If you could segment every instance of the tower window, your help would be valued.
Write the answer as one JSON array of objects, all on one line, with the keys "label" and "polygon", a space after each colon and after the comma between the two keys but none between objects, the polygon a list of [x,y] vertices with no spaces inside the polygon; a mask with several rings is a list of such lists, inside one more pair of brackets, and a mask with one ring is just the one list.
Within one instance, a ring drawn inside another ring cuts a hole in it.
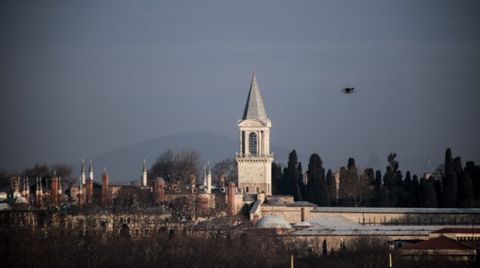
[{"label": "tower window", "polygon": [[245,149],[246,145],[245,140],[245,131],[242,131],[241,136],[242,134],[242,149],[241,154],[246,154],[246,150]]},{"label": "tower window", "polygon": [[257,155],[257,137],[256,133],[253,132],[249,134],[249,150],[250,154],[255,155]]},{"label": "tower window", "polygon": [[249,190],[249,187],[247,187],[249,186],[245,187],[245,190],[248,194]]}]

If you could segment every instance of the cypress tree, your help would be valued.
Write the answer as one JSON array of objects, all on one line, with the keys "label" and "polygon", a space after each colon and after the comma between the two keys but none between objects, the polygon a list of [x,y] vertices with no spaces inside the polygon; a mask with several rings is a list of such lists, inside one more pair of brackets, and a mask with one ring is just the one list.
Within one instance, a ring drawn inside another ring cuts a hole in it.
[{"label": "cypress tree", "polygon": [[472,183],[473,198],[475,202],[479,203],[480,195],[480,166],[474,164],[476,163],[472,161],[468,161],[465,166],[465,173],[470,179]]},{"label": "cypress tree", "polygon": [[414,207],[418,207],[419,205],[420,194],[419,191],[419,181],[417,175],[413,175],[412,179],[411,188],[410,199],[409,206]]},{"label": "cypress tree", "polygon": [[411,191],[412,182],[411,177],[410,171],[407,171],[405,177],[402,187],[399,187],[399,205],[403,207],[405,207],[409,206]]},{"label": "cypress tree", "polygon": [[402,176],[401,172],[399,170],[399,164],[395,159],[397,154],[393,153],[390,153],[387,159],[389,164],[386,168],[386,172],[384,176],[384,189],[387,194],[387,206],[396,206],[399,204],[399,200],[401,196]]},{"label": "cypress tree", "polygon": [[457,203],[457,207],[461,207],[465,208],[467,207],[471,207],[473,203],[473,197],[472,182],[470,176],[465,173],[462,167],[462,162],[460,157],[456,157],[454,160],[454,170],[456,174],[458,181]]},{"label": "cypress tree", "polygon": [[272,164],[272,193],[275,195],[280,195],[285,194],[285,188],[283,174],[283,173],[281,168],[282,167],[274,162]]},{"label": "cypress tree", "polygon": [[330,169],[327,171],[326,180],[327,188],[327,192],[329,203],[328,205],[333,206],[335,206],[337,201],[336,182],[336,181],[331,170]]},{"label": "cypress tree", "polygon": [[308,183],[308,196],[310,197],[309,201],[316,204],[320,206],[328,206],[328,201],[325,180],[325,173],[320,156],[317,154],[312,154],[309,160],[308,169],[307,173],[309,178]]},{"label": "cypress tree", "polygon": [[347,193],[348,182],[347,179],[347,172],[346,168],[342,166],[339,171],[339,180],[338,199],[338,203],[340,206],[344,206],[346,205]]},{"label": "cypress tree", "polygon": [[289,193],[293,195],[295,201],[299,201],[303,200],[298,182],[299,182],[300,175],[298,171],[298,160],[297,155],[295,150],[293,150],[289,155],[288,165],[287,170],[287,176],[289,183]]},{"label": "cypress tree", "polygon": [[440,180],[436,179],[433,184],[434,186],[435,191],[437,199],[437,206],[440,207],[445,207],[444,203],[443,205],[444,199],[442,189],[442,184]]},{"label": "cypress tree", "polygon": [[437,200],[434,187],[433,186],[432,180],[428,180],[423,177],[422,177],[420,181],[420,194],[422,197],[421,201],[420,199],[420,204],[422,207],[426,207],[433,208],[437,207]]},{"label": "cypress tree", "polygon": [[380,170],[377,170],[375,173],[375,189],[379,191],[381,189],[382,185],[382,175]]},{"label": "cypress tree", "polygon": [[366,188],[363,182],[359,180],[355,163],[355,161],[353,158],[349,158],[347,168],[346,170],[343,166],[340,170],[339,203],[345,206],[356,206],[360,204],[366,191]]},{"label": "cypress tree", "polygon": [[454,169],[454,164],[452,156],[451,149],[447,148],[445,155],[445,171],[443,181],[443,195],[444,199],[443,202],[446,207],[454,207],[457,201],[458,183],[457,176]]},{"label": "cypress tree", "polygon": [[357,170],[354,158],[349,158],[348,161],[347,170],[348,190],[349,198],[349,203],[353,206],[357,206],[359,197],[361,194],[359,193],[361,189],[360,188],[359,178],[357,172]]},{"label": "cypress tree", "polygon": [[380,170],[376,170],[375,174],[374,185],[374,201],[373,206],[379,207],[383,207],[384,206],[382,196],[382,175]]}]

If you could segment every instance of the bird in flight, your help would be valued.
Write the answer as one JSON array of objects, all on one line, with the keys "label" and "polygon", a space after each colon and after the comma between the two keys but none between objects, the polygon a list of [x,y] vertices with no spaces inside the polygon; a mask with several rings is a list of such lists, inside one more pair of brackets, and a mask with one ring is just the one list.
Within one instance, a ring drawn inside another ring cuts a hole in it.
[{"label": "bird in flight", "polygon": [[342,92],[346,94],[352,94],[356,92],[354,87],[348,87],[343,89],[342,88]]}]

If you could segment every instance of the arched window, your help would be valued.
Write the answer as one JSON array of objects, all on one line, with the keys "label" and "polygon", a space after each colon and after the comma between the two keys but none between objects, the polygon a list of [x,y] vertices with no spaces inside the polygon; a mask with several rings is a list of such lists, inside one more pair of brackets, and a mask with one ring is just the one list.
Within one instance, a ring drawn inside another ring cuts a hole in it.
[{"label": "arched window", "polygon": [[246,150],[245,149],[246,145],[245,136],[245,131],[242,131],[241,134],[242,138],[241,136],[242,142],[242,149],[241,153],[242,155],[246,154]]},{"label": "arched window", "polygon": [[255,155],[257,154],[257,137],[256,133],[252,132],[249,135],[249,150],[250,154]]}]

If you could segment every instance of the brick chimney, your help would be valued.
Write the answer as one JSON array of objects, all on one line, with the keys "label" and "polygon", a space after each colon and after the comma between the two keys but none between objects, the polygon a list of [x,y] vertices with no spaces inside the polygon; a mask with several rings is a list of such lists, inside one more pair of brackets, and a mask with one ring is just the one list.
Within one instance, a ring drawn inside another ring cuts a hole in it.
[{"label": "brick chimney", "polygon": [[228,191],[227,196],[228,194],[227,203],[227,212],[228,216],[234,216],[237,214],[236,207],[236,196],[237,188],[235,184],[236,183],[230,182],[228,186]]},{"label": "brick chimney", "polygon": [[101,205],[104,207],[108,206],[110,201],[109,186],[109,176],[105,167],[103,174],[102,175],[102,188]]}]

